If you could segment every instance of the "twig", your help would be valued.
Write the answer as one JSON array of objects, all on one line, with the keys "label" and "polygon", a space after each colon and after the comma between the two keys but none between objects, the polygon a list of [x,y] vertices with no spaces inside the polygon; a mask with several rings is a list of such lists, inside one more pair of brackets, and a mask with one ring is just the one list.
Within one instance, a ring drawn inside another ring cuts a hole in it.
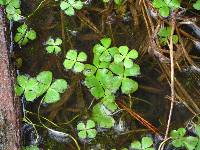
[{"label": "twig", "polygon": [[173,46],[173,37],[175,25],[175,22],[172,18],[172,27],[170,39],[170,43],[168,44],[169,46],[170,52],[170,56],[171,70],[171,74],[170,72],[171,76],[170,86],[171,90],[171,101],[170,110],[168,118],[167,127],[165,135],[165,139],[164,137],[165,141],[167,139],[170,126],[172,115],[174,105],[175,97],[174,81],[174,61]]}]

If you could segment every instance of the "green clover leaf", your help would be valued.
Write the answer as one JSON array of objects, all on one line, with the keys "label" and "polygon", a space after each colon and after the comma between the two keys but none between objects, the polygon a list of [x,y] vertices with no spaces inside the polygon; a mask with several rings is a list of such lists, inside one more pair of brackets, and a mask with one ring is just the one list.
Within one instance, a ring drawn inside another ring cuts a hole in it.
[{"label": "green clover leaf", "polygon": [[200,10],[200,0],[198,0],[193,4],[193,8],[197,10]]},{"label": "green clover leaf", "polygon": [[52,84],[52,72],[48,71],[42,71],[44,72],[40,72],[35,78],[33,77],[29,77],[22,75],[17,76],[17,82],[15,86],[15,91],[18,96],[20,96],[24,93],[27,102],[28,101],[32,101],[34,100],[45,93],[46,92],[45,96],[44,97],[44,102],[49,103],[53,103],[58,101],[59,99],[60,101],[60,94],[65,92],[64,91],[67,89],[68,85],[67,82],[63,79],[56,79]]},{"label": "green clover leaf", "polygon": [[[110,62],[113,56],[117,53],[118,53],[118,51],[117,47],[113,47],[109,48],[111,45],[111,39],[109,38],[104,38],[100,40],[101,43],[95,45],[93,49],[93,51],[97,59],[98,57],[99,61],[108,62]],[[92,62],[95,64],[97,63]]]},{"label": "green clover leaf", "polygon": [[54,103],[58,101],[59,99],[60,101],[60,94],[63,93],[64,93],[64,92],[68,87],[68,86],[67,82],[63,79],[56,79],[51,85],[47,91],[46,96],[45,94],[44,102],[49,103]]},{"label": "green clover leaf", "polygon": [[15,86],[15,91],[18,96],[21,96],[24,92],[25,97],[27,101],[32,101],[43,94],[47,90],[51,83],[52,79],[52,73],[49,71],[43,71],[35,78],[29,77],[22,75],[17,76],[17,84]]},{"label": "green clover leaf", "polygon": [[7,18],[10,20],[17,21],[21,20],[22,16],[21,15],[20,4],[20,0],[0,0],[0,5],[5,5],[6,7],[5,11],[6,9]]},{"label": "green clover leaf", "polygon": [[78,136],[82,139],[86,139],[87,137],[90,138],[95,138],[97,133],[98,132],[94,129],[95,125],[95,122],[91,120],[87,120],[86,126],[83,122],[81,122],[77,125],[77,129],[79,132],[78,131]]},{"label": "green clover leaf", "polygon": [[66,14],[69,16],[73,16],[75,13],[75,9],[79,10],[82,9],[83,5],[83,4],[84,3],[79,0],[75,1],[77,0],[69,0],[65,1],[61,1],[60,6],[60,7],[65,13]]},{"label": "green clover leaf", "polygon": [[138,56],[138,52],[136,50],[132,50],[129,52],[128,53],[129,49],[127,46],[120,46],[119,49],[118,48],[120,54],[115,54],[114,57],[114,61],[115,63],[119,63],[123,61],[124,59],[124,66],[127,68],[131,68],[133,66],[133,62],[132,59],[136,59]]},{"label": "green clover leaf", "polygon": [[111,63],[110,67],[109,67],[112,72],[118,76],[116,76],[113,78],[112,83],[113,87],[111,88],[113,91],[117,91],[120,87],[121,85],[121,89],[122,93],[127,94],[129,94],[135,92],[138,88],[138,83],[135,81],[127,77],[136,76],[140,74],[140,68],[137,64],[133,64],[132,68],[124,68],[123,63]]},{"label": "green clover leaf", "polygon": [[18,46],[22,46],[25,45],[30,41],[28,40],[32,40],[36,39],[36,32],[32,29],[28,29],[28,26],[25,24],[24,24],[19,27],[17,29],[18,32],[16,34],[14,38],[14,41],[20,45]]},{"label": "green clover leaf", "polygon": [[59,37],[58,39],[57,37],[55,41],[54,39],[50,37],[46,43],[47,47],[46,46],[46,51],[49,53],[53,53],[58,54],[61,50],[60,45],[61,47],[62,41]]},{"label": "green clover leaf", "polygon": [[186,130],[184,129],[186,128],[180,128],[177,130],[172,130],[170,134],[170,135],[172,138],[172,145],[177,148],[186,147],[187,150],[194,150],[195,148],[198,143],[198,139],[197,137],[187,136],[185,137]]},{"label": "green clover leaf", "polygon": [[134,141],[131,143],[131,147],[132,149],[147,150],[156,150],[151,146],[153,146],[153,142],[152,138],[148,137],[143,137],[140,143],[140,141]]},{"label": "green clover leaf", "polygon": [[115,121],[112,116],[108,115],[109,110],[107,109],[106,108],[103,104],[97,103],[99,104],[96,104],[93,108],[92,114],[92,118],[100,127],[105,128],[110,128],[114,126]]},{"label": "green clover leaf", "polygon": [[64,60],[63,64],[65,68],[65,69],[69,70],[67,69],[71,69],[76,72],[81,72],[83,71],[85,66],[82,62],[85,62],[87,60],[87,56],[86,53],[82,52],[81,51],[78,55],[78,52],[75,50],[69,50],[66,55],[66,59]]},{"label": "green clover leaf", "polygon": [[170,10],[172,9],[176,9],[180,7],[180,0],[153,0],[153,3],[152,3],[155,8],[159,9],[159,14],[163,17],[168,17],[170,14]]}]

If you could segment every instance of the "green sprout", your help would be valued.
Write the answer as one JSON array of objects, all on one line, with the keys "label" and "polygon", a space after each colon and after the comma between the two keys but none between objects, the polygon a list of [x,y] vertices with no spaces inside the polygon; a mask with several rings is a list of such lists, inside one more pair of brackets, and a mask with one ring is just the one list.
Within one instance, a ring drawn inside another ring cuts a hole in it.
[{"label": "green sprout", "polygon": [[140,143],[140,141],[133,141],[131,144],[131,149],[144,150],[156,150],[151,146],[153,146],[153,142],[152,138],[148,137],[143,137]]},{"label": "green sprout", "polygon": [[20,45],[18,46],[22,46],[25,45],[30,41],[28,40],[32,40],[36,39],[36,32],[32,29],[28,29],[28,26],[25,24],[24,24],[19,27],[17,29],[18,32],[16,34],[14,38],[14,41]]},{"label": "green sprout", "polygon": [[66,59],[65,59],[63,64],[65,68],[65,69],[69,70],[67,69],[71,69],[76,72],[82,72],[84,69],[84,64],[81,62],[85,62],[87,60],[87,56],[86,53],[82,52],[81,51],[78,55],[78,52],[75,50],[69,50],[66,55]]},{"label": "green sprout", "polygon": [[79,0],[64,0],[66,1],[61,1],[60,6],[60,7],[65,13],[66,14],[69,16],[73,16],[75,13],[75,9],[79,10],[82,9],[83,5],[83,4],[84,3]]},{"label": "green sprout", "polygon": [[86,139],[87,137],[90,138],[95,138],[97,133],[98,132],[94,129],[95,125],[95,122],[91,120],[87,120],[86,126],[83,122],[81,122],[77,125],[78,135],[81,139]]},{"label": "green sprout", "polygon": [[176,9],[180,7],[180,0],[153,0],[153,6],[158,9],[159,9],[159,14],[163,17],[167,17],[171,14],[170,13],[171,8],[172,10]]},{"label": "green sprout", "polygon": [[188,150],[195,150],[193,149],[198,150],[196,149],[195,148],[198,142],[198,138],[197,137],[189,136],[185,136],[186,132],[186,129],[184,128],[180,128],[177,130],[172,130],[170,134],[170,135],[172,139],[172,145],[177,148],[181,148],[185,147]]},{"label": "green sprout", "polygon": [[53,53],[58,54],[61,50],[60,45],[61,47],[62,41],[60,38],[56,38],[54,41],[54,39],[50,37],[46,43],[47,47],[46,46],[46,51],[49,53]]},{"label": "green sprout", "polygon": [[[170,27],[163,27],[163,29],[162,27],[158,33],[159,39],[161,44],[163,45],[167,45],[167,44],[170,39],[171,32],[172,28]],[[178,35],[173,35],[172,38],[173,44],[177,44],[179,40]]]},{"label": "green sprout", "polygon": [[198,0],[193,4],[193,8],[197,10],[200,10],[200,0]]},{"label": "green sprout", "polygon": [[17,82],[15,86],[15,91],[17,95],[17,96],[21,96],[24,92],[25,97],[27,101],[32,101],[44,94],[46,92],[45,96],[44,97],[44,102],[49,103],[57,102],[60,98],[60,93],[63,93],[65,89],[66,90],[68,86],[66,81],[63,79],[59,79],[55,80],[52,84],[52,72],[48,71],[44,71],[40,73],[35,77],[30,77],[23,75],[21,75],[17,76]]}]

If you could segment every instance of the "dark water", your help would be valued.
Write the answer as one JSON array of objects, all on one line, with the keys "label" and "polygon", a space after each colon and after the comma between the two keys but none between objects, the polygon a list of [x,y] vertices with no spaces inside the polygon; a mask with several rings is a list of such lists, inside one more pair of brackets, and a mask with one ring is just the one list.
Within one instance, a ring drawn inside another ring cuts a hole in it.
[{"label": "dark water", "polygon": [[[155,59],[147,54],[141,56],[143,50],[147,49],[147,33],[144,21],[141,15],[138,14],[139,25],[135,25],[128,6],[121,7],[121,12],[115,11],[107,11],[105,14],[100,12],[104,10],[109,10],[108,6],[103,6],[101,2],[94,0],[79,13],[78,16],[69,17],[61,14],[59,7],[56,3],[48,1],[30,18],[25,22],[37,32],[37,39],[20,49],[16,44],[14,48],[15,52],[14,59],[21,58],[24,64],[19,68],[20,74],[27,74],[34,76],[44,70],[48,70],[52,71],[55,78],[65,78],[71,86],[75,82],[74,90],[64,105],[58,110],[53,111],[53,106],[41,106],[41,115],[47,118],[62,127],[62,129],[56,127],[43,120],[47,126],[56,130],[69,133],[77,139],[82,149],[106,149],[128,147],[133,139],[138,138],[142,136],[151,134],[148,130],[142,130],[146,128],[136,121],[125,112],[117,114],[115,118],[117,123],[122,119],[125,124],[124,132],[118,133],[113,129],[108,130],[98,133],[97,138],[91,141],[79,141],[77,135],[76,126],[78,121],[89,117],[91,110],[87,110],[93,98],[83,84],[81,77],[71,72],[65,72],[62,63],[65,57],[67,50],[72,48],[80,51],[84,51],[88,54],[89,62],[92,60],[92,48],[96,42],[97,44],[103,35],[114,39],[113,44],[117,46],[124,45],[138,50],[140,54],[140,59],[138,62],[141,67],[141,75],[136,78],[140,86],[139,90],[131,96],[132,105],[133,109],[158,128],[163,134],[165,130],[170,101],[165,97],[170,95],[170,90],[168,82],[160,79],[162,73],[158,63]],[[39,139],[39,147],[46,149],[76,149],[72,141],[61,141],[57,142],[54,138],[50,138],[46,129],[38,127]],[[44,44],[50,36],[62,38],[62,30],[65,38],[62,52],[56,56],[46,53]],[[183,105],[176,103],[172,123],[172,127],[178,127],[183,126],[192,115]],[[22,11],[25,16],[32,13],[40,3],[38,0],[33,0],[25,1],[22,1]],[[31,126],[24,125],[24,144],[27,145],[34,142],[35,137],[34,130]],[[32,103],[28,103],[25,108],[33,113],[37,113],[37,108],[39,104],[39,99]],[[90,20],[101,33],[94,31],[94,26],[84,24],[87,21],[81,21],[80,17],[86,20]],[[36,115],[26,114],[35,124],[39,123]],[[181,74],[179,78],[185,81],[190,79],[187,75]],[[63,124],[69,121],[75,117],[77,117],[67,125]],[[14,29],[19,25],[16,23]],[[63,22],[64,28],[61,27]]]}]

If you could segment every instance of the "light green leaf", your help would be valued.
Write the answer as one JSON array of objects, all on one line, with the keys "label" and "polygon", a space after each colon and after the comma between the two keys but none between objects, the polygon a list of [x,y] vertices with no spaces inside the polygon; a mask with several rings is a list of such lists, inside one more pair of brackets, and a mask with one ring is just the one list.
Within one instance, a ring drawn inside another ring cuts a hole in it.
[{"label": "light green leaf", "polygon": [[65,59],[65,62],[64,60],[63,64],[65,68],[65,69],[69,70],[67,69],[72,69],[72,68],[74,65],[76,61],[75,60],[71,60]]},{"label": "light green leaf", "polygon": [[168,6],[164,6],[166,7],[161,7],[159,10],[160,15],[163,17],[168,17],[170,13],[170,10]]},{"label": "light green leaf", "polygon": [[114,61],[115,63],[119,63],[123,61],[124,57],[122,55],[118,54],[117,54],[115,55],[114,56]]},{"label": "light green leaf", "polygon": [[106,48],[106,49],[110,47],[111,43],[111,39],[109,38],[104,38],[100,40],[102,45]]},{"label": "light green leaf", "polygon": [[135,141],[131,143],[131,148],[134,149],[141,149],[142,147],[141,143],[139,141]]},{"label": "light green leaf", "polygon": [[81,72],[84,70],[84,64],[79,62],[76,62],[74,66],[74,69],[73,69],[76,73]]},{"label": "light green leaf", "polygon": [[86,61],[87,59],[87,54],[84,52],[80,52],[77,58],[77,61],[82,62]]},{"label": "light green leaf", "polygon": [[17,75],[17,82],[19,85],[20,86],[21,86],[24,90],[28,82],[28,77],[23,75],[19,75],[18,77]]},{"label": "light green leaf", "polygon": [[89,129],[88,131],[87,129],[88,138],[95,138],[97,133],[98,132],[94,129]]},{"label": "light green leaf", "polygon": [[63,79],[56,79],[52,84],[50,88],[54,89],[58,92],[60,93],[64,93],[64,92],[68,87],[68,86],[67,82]]},{"label": "light green leaf", "polygon": [[124,61],[124,67],[127,68],[131,68],[133,65],[133,61],[130,59],[126,57]]},{"label": "light green leaf", "polygon": [[85,124],[82,122],[80,122],[77,126],[77,130],[85,130],[86,128]]},{"label": "light green leaf", "polygon": [[78,10],[82,9],[83,6],[83,2],[79,1],[76,1],[72,6]]},{"label": "light green leaf", "polygon": [[138,83],[137,82],[133,80],[128,78],[124,78],[122,81],[122,86],[121,87],[122,93],[127,94],[129,94],[135,92],[138,88]]},{"label": "light green leaf", "polygon": [[95,76],[91,75],[93,76],[89,76],[85,78],[85,85],[90,89],[91,93],[94,97],[99,98],[103,97],[104,93],[104,89],[102,87],[100,83]]},{"label": "light green leaf", "polygon": [[117,49],[119,50],[120,54],[122,54],[122,56],[126,56],[128,52],[129,48],[126,46],[121,46]]},{"label": "light green leaf", "polygon": [[97,69],[95,66],[88,64],[86,64],[84,69],[83,73],[85,76],[89,76],[94,75]]},{"label": "light green leaf", "polygon": [[66,55],[66,58],[72,60],[76,60],[77,59],[77,55],[78,55],[76,50],[69,50]]},{"label": "light green leaf", "polygon": [[138,58],[138,52],[135,50],[131,50],[127,55],[128,58],[134,59]]},{"label": "light green leaf", "polygon": [[102,109],[101,104],[96,104],[93,108],[92,118],[100,127],[105,128],[110,128],[114,126],[115,121],[112,117],[107,115],[104,109]]},{"label": "light green leaf", "polygon": [[121,74],[122,76],[124,72],[124,68],[122,63],[111,63],[109,67],[111,71],[117,75],[121,76]]},{"label": "light green leaf", "polygon": [[198,0],[193,4],[193,8],[197,10],[200,10],[200,0]]},{"label": "light green leaf", "polygon": [[142,144],[142,148],[145,149],[151,147],[153,145],[153,141],[152,138],[148,137],[143,137],[141,142]]},{"label": "light green leaf", "polygon": [[49,103],[54,103],[60,100],[60,94],[55,90],[51,88],[50,87],[47,91],[46,96],[45,94],[44,102]]},{"label": "light green leaf", "polygon": [[91,120],[87,120],[86,127],[86,129],[90,129],[95,127],[95,122]]},{"label": "light green leaf", "polygon": [[85,139],[87,136],[86,130],[82,130],[84,131],[80,131],[79,130],[78,135],[81,139]]},{"label": "light green leaf", "polygon": [[194,150],[198,142],[198,138],[196,137],[188,136],[187,138],[186,136],[183,142],[185,146],[187,149],[188,150]]},{"label": "light green leaf", "polygon": [[138,64],[132,64],[134,65],[130,68],[126,68],[124,72],[124,76],[126,77],[131,76],[136,76],[140,75],[140,68]]}]

